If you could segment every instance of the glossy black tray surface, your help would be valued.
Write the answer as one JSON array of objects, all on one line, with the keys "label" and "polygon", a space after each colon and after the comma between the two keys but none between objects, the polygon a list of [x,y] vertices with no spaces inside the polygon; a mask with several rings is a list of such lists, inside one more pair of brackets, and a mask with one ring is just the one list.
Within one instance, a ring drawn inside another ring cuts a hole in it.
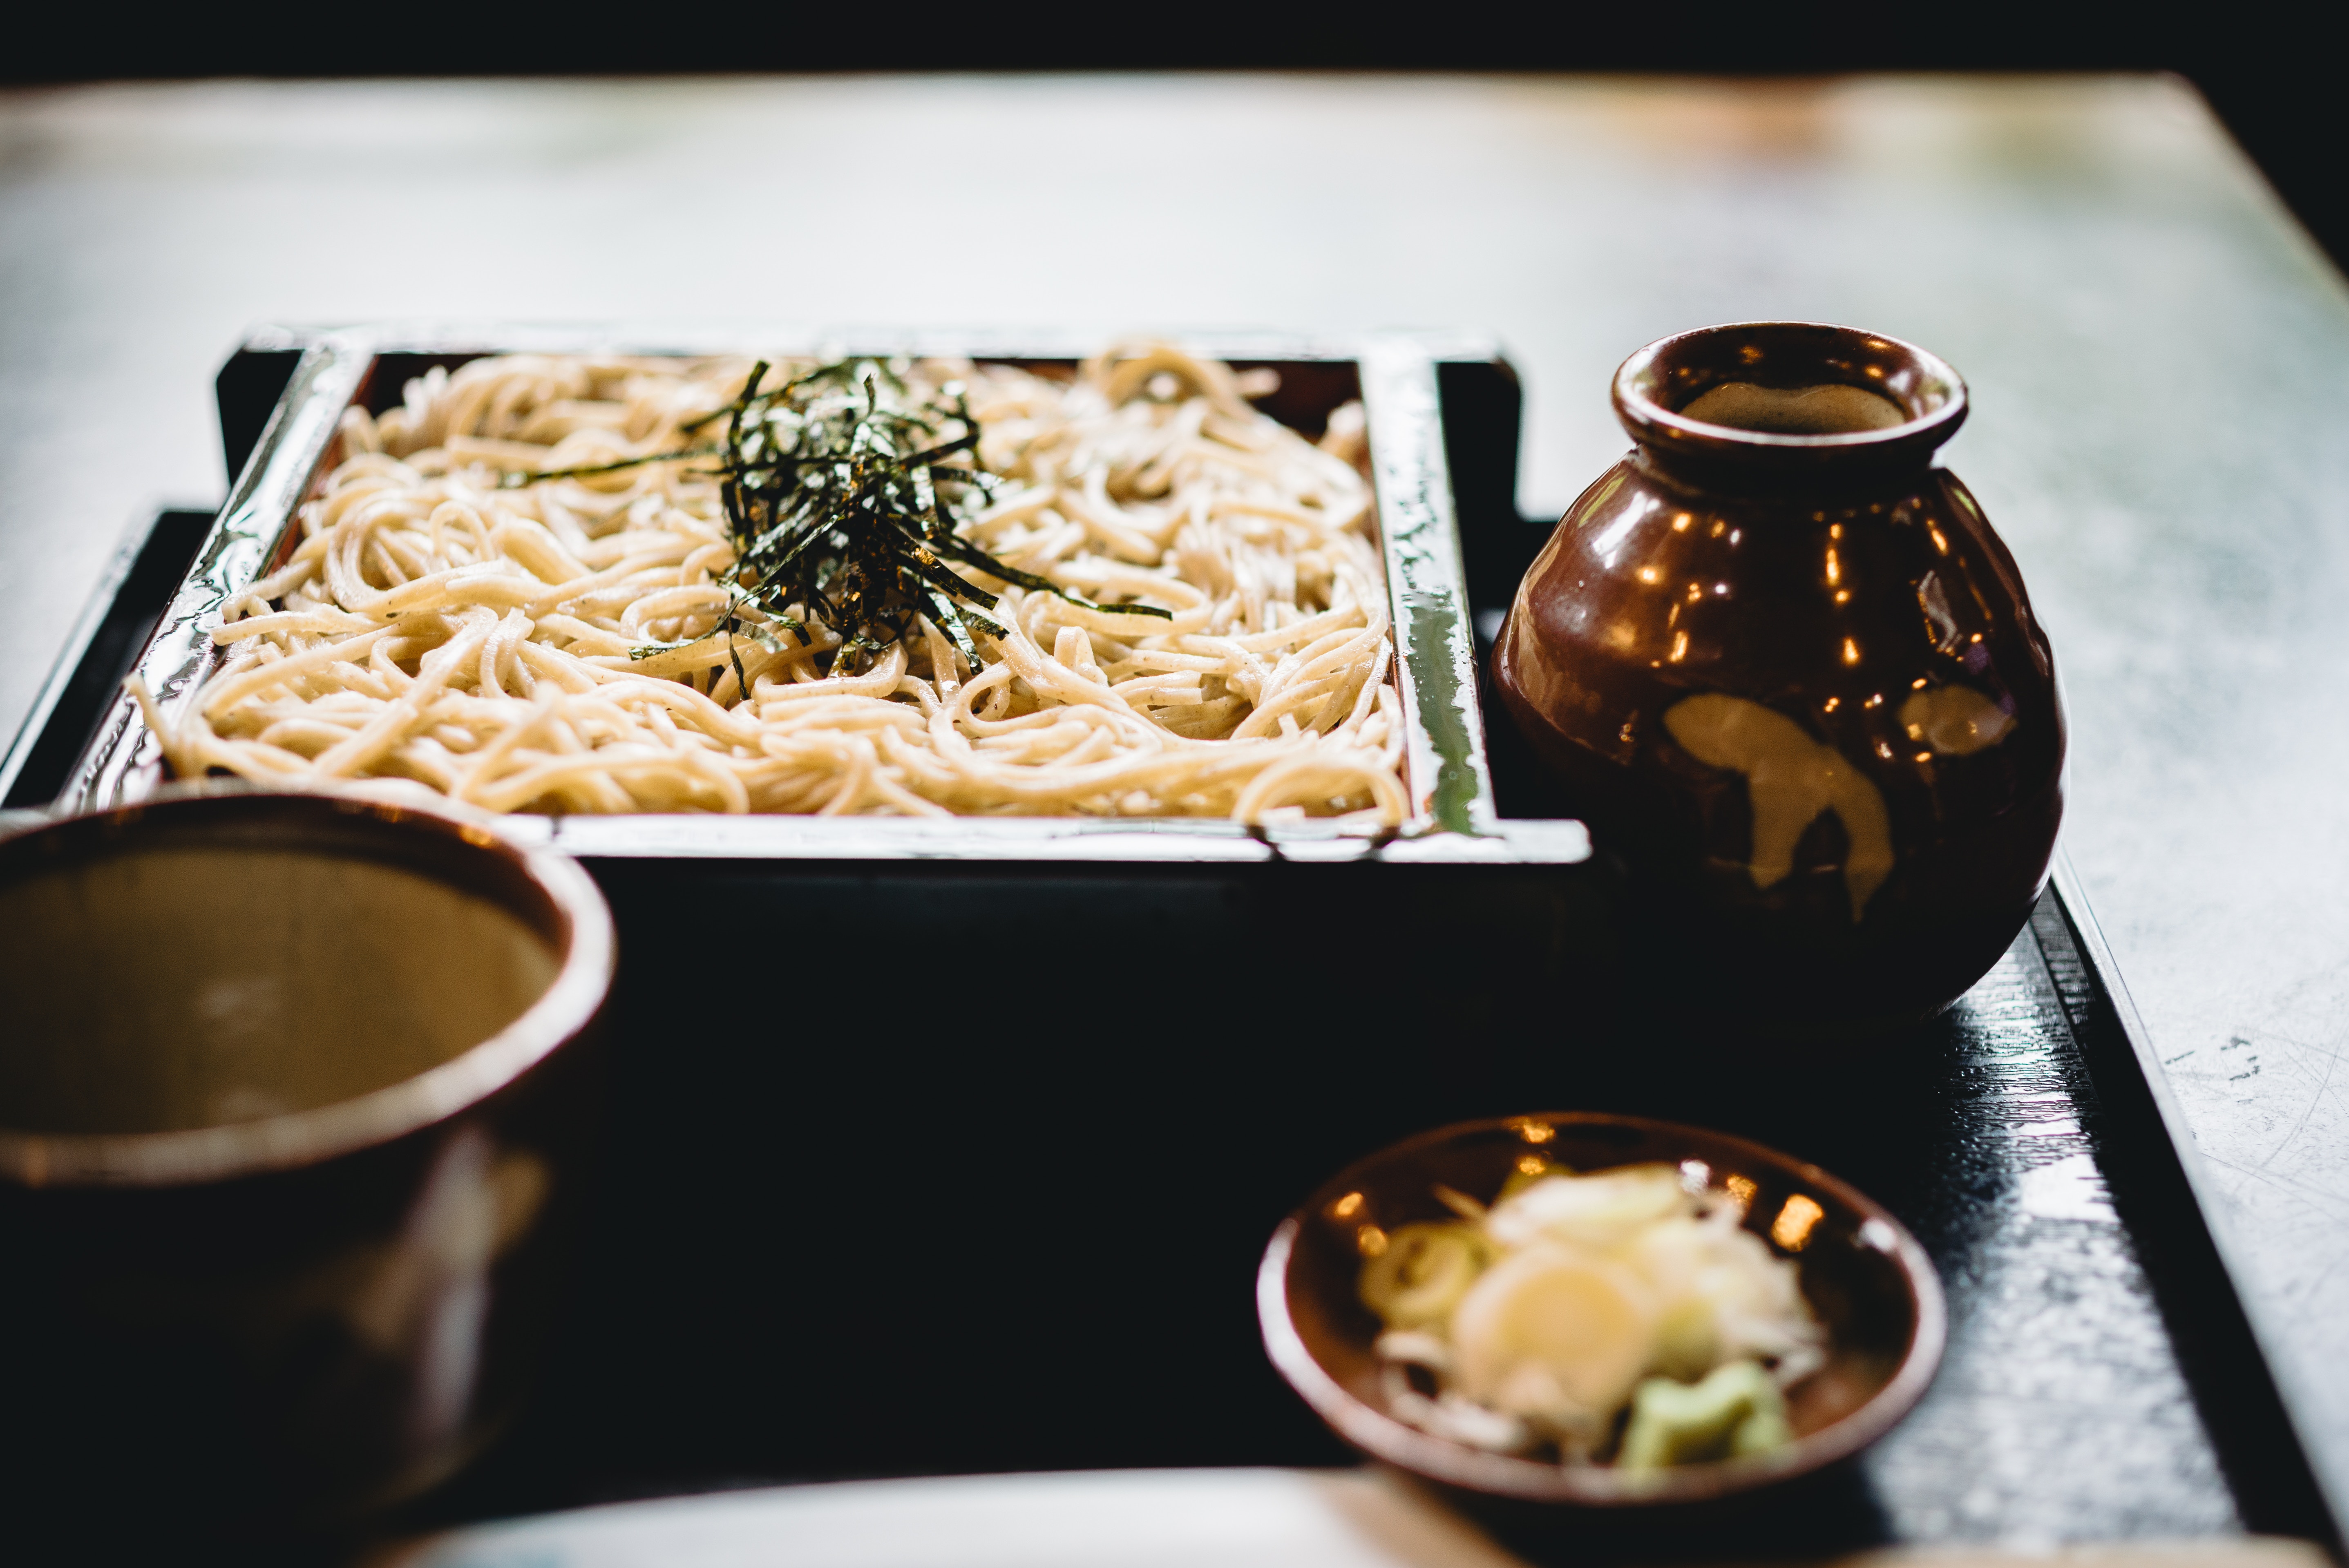
[{"label": "glossy black tray surface", "polygon": [[[1821,1163],[1894,1209],[1931,1252],[1950,1293],[1953,1332],[1940,1378],[1909,1421],[1830,1486],[1740,1522],[1728,1538],[1616,1540],[1611,1556],[1780,1555],[1879,1542],[2068,1541],[2267,1532],[2333,1536],[2126,1024],[2126,1005],[2094,929],[2052,888],[2002,963],[1942,1019],[1822,1060],[1659,1035],[1615,980],[1605,856],[1583,866],[1421,867],[1265,864],[1211,868],[613,858],[589,861],[622,923],[616,1073],[591,1249],[552,1378],[531,1414],[474,1470],[396,1522],[403,1530],[629,1497],[793,1480],[1052,1468],[1351,1462],[1266,1364],[1252,1315],[1254,1262],[1278,1218],[1329,1172],[1385,1142],[1447,1120],[1537,1109],[1615,1109],[1722,1127]],[[210,521],[170,512],[125,550],[74,669],[14,754],[5,805],[36,805],[57,788]],[[1442,367],[1444,436],[1474,608],[1498,609],[1547,530],[1514,511],[1517,387],[1503,364]],[[232,472],[290,366],[246,355],[221,376]],[[1497,712],[1487,716],[1493,781],[1505,819],[1558,811]],[[1077,982],[1041,998],[1020,983],[1040,958]]]}]

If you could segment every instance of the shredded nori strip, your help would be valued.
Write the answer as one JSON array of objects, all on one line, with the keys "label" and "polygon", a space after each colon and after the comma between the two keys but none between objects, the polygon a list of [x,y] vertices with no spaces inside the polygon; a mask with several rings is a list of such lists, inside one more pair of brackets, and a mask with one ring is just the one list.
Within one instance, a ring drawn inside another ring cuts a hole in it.
[{"label": "shredded nori strip", "polygon": [[[861,674],[926,613],[975,670],[984,665],[972,630],[1000,637],[1006,632],[988,613],[997,594],[963,576],[957,565],[1096,611],[1171,619],[1171,611],[1143,604],[1096,605],[1040,576],[1010,567],[957,534],[957,525],[984,503],[999,481],[975,466],[978,430],[961,387],[952,385],[916,407],[900,366],[869,357],[828,362],[767,391],[768,363],[757,363],[730,410],[722,449],[668,457],[716,455],[727,526],[738,554],[724,577],[736,595],[711,635],[727,634],[739,686],[748,688],[730,640],[739,633],[774,648],[773,627],[812,641],[786,606],[799,603],[843,637],[831,673]],[[645,658],[681,643],[634,650]]]},{"label": "shredded nori strip", "polygon": [[719,455],[720,449],[710,447],[650,454],[596,464],[546,470],[511,469],[501,477],[500,489],[515,489],[550,480],[605,475],[649,464]]}]

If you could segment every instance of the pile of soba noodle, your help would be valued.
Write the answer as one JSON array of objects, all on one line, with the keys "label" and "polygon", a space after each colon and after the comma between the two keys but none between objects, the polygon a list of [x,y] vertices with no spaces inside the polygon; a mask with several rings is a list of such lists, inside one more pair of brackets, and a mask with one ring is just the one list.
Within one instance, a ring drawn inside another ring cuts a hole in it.
[{"label": "pile of soba noodle", "polygon": [[493,810],[1210,815],[1258,823],[1310,815],[1392,829],[1407,812],[1398,774],[1402,732],[1370,492],[1359,469],[1360,407],[1343,408],[1319,448],[1249,407],[1226,366],[1150,344],[1102,355],[1065,383],[1006,366],[924,362],[905,369],[917,389],[963,383],[981,431],[978,461],[1002,480],[961,531],[994,557],[1089,598],[1158,604],[1173,620],[1088,608],[966,572],[991,595],[1005,636],[980,635],[977,671],[926,618],[861,675],[830,672],[839,636],[794,603],[812,639],[712,634],[739,597],[719,578],[735,555],[708,459],[533,479],[709,443],[750,370],[745,360],[504,356],[429,374],[381,418],[346,415],[343,461],[299,513],[301,542],[286,565],[231,604],[214,636],[227,655],[180,723],[154,723],[178,775],[224,769],[256,780],[401,779]]}]

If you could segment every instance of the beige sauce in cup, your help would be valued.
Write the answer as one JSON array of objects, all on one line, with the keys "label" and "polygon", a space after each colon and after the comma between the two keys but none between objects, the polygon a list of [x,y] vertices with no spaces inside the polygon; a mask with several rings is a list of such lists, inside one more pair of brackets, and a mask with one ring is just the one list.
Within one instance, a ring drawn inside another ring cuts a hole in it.
[{"label": "beige sauce in cup", "polygon": [[500,905],[436,881],[369,860],[274,850],[171,848],[116,855],[26,876],[0,889],[0,1127],[41,1133],[146,1133],[227,1125],[330,1104],[396,1084],[450,1060],[511,1025],[551,986],[560,959],[532,927]]}]

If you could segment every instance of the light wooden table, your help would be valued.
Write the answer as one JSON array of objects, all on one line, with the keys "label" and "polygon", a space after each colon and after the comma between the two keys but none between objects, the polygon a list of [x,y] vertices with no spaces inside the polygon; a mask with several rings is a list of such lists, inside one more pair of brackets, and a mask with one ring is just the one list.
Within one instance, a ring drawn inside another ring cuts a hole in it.
[{"label": "light wooden table", "polygon": [[[935,1568],[943,1560],[980,1568],[1533,1568],[1413,1487],[1373,1468],[1347,1472],[1230,1469],[1077,1472],[1036,1476],[904,1480],[751,1491],[577,1511],[488,1525],[387,1548],[360,1564],[366,1568]],[[1777,1563],[1775,1568],[2323,1568],[2330,1559],[2306,1542],[2256,1537],[2229,1541],[2154,1542],[2019,1552],[1977,1547],[1889,1549]]]},{"label": "light wooden table", "polygon": [[[209,377],[250,323],[406,317],[1071,327],[1478,325],[1502,335],[1528,385],[1524,509],[1554,514],[1625,445],[1604,400],[1613,364],[1651,337],[1709,321],[1772,316],[1848,321],[1924,342],[1971,377],[1974,418],[1949,454],[2014,547],[2060,654],[2075,728],[2069,845],[2220,1191],[2222,1228],[2338,1518],[2349,1492],[2349,817],[2335,803],[2349,770],[2349,641],[2335,629],[2349,586],[2349,294],[2187,89],[2155,79],[1889,80],[1775,87],[1530,78],[1071,77],[173,86],[0,94],[0,737],[13,731],[123,524],[160,501],[207,501],[222,492]],[[916,193],[968,167],[950,203]]]}]

